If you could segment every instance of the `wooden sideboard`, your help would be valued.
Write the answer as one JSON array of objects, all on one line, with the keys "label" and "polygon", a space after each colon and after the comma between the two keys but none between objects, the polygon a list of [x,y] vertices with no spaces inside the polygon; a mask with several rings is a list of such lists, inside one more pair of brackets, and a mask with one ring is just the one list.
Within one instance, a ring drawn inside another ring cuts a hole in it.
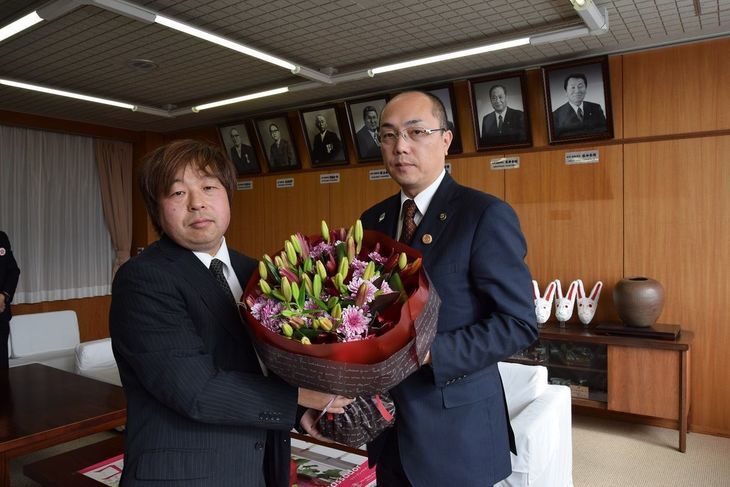
[{"label": "wooden sideboard", "polygon": [[682,330],[677,338],[672,340],[601,334],[595,332],[595,323],[586,327],[579,324],[569,324],[562,329],[557,323],[548,323],[540,329],[539,340],[527,350],[511,358],[515,362],[545,365],[548,369],[551,382],[570,384],[573,391],[573,405],[672,420],[677,421],[679,433],[679,451],[685,452],[690,405],[689,388],[690,346],[694,336],[691,331]]}]

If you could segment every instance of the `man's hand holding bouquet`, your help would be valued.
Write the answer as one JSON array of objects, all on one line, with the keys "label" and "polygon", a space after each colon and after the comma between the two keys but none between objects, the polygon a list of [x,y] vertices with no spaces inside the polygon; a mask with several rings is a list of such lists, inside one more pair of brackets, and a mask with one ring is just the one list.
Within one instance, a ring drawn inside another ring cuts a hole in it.
[{"label": "man's hand holding bouquet", "polygon": [[281,251],[272,258],[266,254],[244,290],[244,313],[254,336],[257,349],[267,367],[287,382],[297,386],[357,398],[341,415],[325,415],[319,419],[318,428],[326,436],[343,443],[357,446],[373,438],[393,421],[393,404],[386,392],[416,370],[425,360],[434,337],[440,301],[422,266],[419,252],[378,232],[364,231],[359,220],[348,230],[330,231],[324,221],[320,236],[292,235]]}]

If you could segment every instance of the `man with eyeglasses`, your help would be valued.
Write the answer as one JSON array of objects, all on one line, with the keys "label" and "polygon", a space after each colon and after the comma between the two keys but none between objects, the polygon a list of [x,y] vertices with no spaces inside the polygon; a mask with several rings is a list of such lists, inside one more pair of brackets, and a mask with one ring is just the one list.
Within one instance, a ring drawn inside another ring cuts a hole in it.
[{"label": "man with eyeglasses", "polygon": [[424,266],[441,300],[437,335],[422,367],[391,390],[397,413],[396,424],[368,445],[369,460],[376,465],[378,487],[436,486],[485,487],[506,478],[511,472],[510,448],[514,451],[514,439],[510,425],[497,363],[532,344],[537,338],[530,272],[525,263],[526,245],[516,214],[508,204],[493,196],[458,184],[445,170],[445,158],[452,140],[442,103],[432,95],[420,92],[405,92],[393,98],[381,113],[380,137],[384,164],[391,177],[399,184],[401,191],[364,212],[361,218],[365,228],[380,231],[407,243],[422,253]]},{"label": "man with eyeglasses", "polygon": [[271,123],[269,127],[270,134],[273,141],[270,147],[270,158],[269,163],[270,169],[276,169],[289,167],[297,165],[294,154],[288,141],[281,138],[281,133],[277,124]]}]

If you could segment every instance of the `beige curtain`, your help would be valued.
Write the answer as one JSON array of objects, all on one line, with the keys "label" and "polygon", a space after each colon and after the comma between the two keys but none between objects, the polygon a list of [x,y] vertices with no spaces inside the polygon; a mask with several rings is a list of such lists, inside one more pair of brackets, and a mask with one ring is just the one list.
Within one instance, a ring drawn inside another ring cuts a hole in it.
[{"label": "beige curtain", "polygon": [[124,142],[96,139],[95,144],[96,159],[97,163],[102,199],[103,213],[109,230],[116,255],[112,270],[112,277],[121,265],[129,259],[132,239],[132,192],[133,176],[132,145]]}]

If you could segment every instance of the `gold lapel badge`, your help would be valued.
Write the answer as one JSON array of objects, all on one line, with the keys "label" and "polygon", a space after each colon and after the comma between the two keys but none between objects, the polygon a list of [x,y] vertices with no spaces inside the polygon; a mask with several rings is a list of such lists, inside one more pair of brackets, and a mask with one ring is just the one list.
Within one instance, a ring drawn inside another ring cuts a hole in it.
[{"label": "gold lapel badge", "polygon": [[440,221],[445,221],[447,218],[447,214],[445,212],[441,212],[439,216]]},{"label": "gold lapel badge", "polygon": [[433,237],[429,234],[424,234],[422,237],[422,243],[428,245],[432,243],[433,239]]},{"label": "gold lapel badge", "polygon": [[386,215],[384,211],[383,213],[380,214],[379,217],[378,221],[381,222],[384,220]]}]

